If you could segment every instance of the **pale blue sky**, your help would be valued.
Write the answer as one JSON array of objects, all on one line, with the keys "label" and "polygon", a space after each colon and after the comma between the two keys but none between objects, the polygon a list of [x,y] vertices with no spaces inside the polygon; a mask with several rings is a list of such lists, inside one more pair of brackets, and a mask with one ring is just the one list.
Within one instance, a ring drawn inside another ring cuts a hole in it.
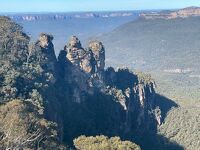
[{"label": "pale blue sky", "polygon": [[181,8],[191,6],[200,6],[200,0],[0,0],[0,12],[58,12],[79,11],[97,11],[118,10],[137,10],[152,9]]}]

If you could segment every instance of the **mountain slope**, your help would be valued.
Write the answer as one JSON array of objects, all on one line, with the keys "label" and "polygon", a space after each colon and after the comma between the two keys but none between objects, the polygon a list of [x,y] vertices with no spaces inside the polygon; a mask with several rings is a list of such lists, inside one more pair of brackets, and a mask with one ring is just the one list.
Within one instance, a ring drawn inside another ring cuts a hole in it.
[{"label": "mountain slope", "polygon": [[[149,72],[156,80],[159,86],[162,91],[166,90],[168,92],[163,93],[171,98],[182,99],[178,103],[185,104],[189,104],[186,99],[193,100],[195,104],[196,102],[200,101],[198,98],[197,89],[200,83],[199,80],[200,69],[198,64],[199,60],[200,46],[199,39],[200,41],[200,35],[199,33],[200,29],[199,25],[200,21],[199,17],[191,17],[183,19],[180,18],[171,20],[157,19],[153,20],[139,19],[124,25],[107,34],[99,38],[104,42],[104,44],[107,49],[107,64],[116,66],[122,66],[127,65],[132,68]],[[184,88],[189,88],[190,91],[195,91],[192,95],[186,94],[180,95],[186,89]],[[173,89],[178,93],[170,93],[169,88]],[[194,95],[196,95],[194,99]]]},{"label": "mountain slope", "polygon": [[[108,32],[119,26],[132,20],[138,17],[138,15],[124,16],[123,18],[122,16],[116,17],[100,17],[78,18],[73,18],[61,19],[63,18],[58,19],[51,19],[51,17],[54,18],[57,14],[37,14],[38,18],[41,18],[37,20],[27,21],[29,20],[18,20],[16,21],[24,27],[24,31],[30,36],[33,41],[37,40],[38,36],[41,32],[50,33],[54,36],[54,40],[55,52],[58,56],[59,51],[63,48],[63,46],[67,41],[70,36],[75,35],[79,37],[82,41],[82,42],[86,42],[87,39],[95,35],[100,35],[104,33]],[[23,14],[19,14],[19,18],[23,16]],[[30,14],[28,14],[29,17],[33,16]],[[48,18],[42,18],[46,16]],[[59,17],[59,14],[56,16]],[[76,14],[74,15],[78,15],[80,14]],[[13,20],[15,20],[14,17]],[[33,17],[34,19],[34,14]]]},{"label": "mountain slope", "polygon": [[153,12],[142,13],[141,12],[140,17],[147,19],[169,19],[184,18],[198,16],[200,16],[200,7],[189,7],[182,9],[173,11],[169,11]]},{"label": "mountain slope", "polygon": [[156,81],[158,89],[158,92],[173,99],[181,105],[181,107],[170,111],[160,129],[161,134],[182,145],[188,150],[199,149],[198,145],[199,137],[199,125],[200,121],[198,116],[199,114],[198,110],[200,105],[200,93],[199,89],[200,83],[199,77],[200,71],[199,63],[200,47],[200,33],[199,35],[200,27],[200,17],[189,17],[187,18],[179,18],[167,20],[165,19],[139,19],[124,25],[101,37],[99,37],[104,43],[107,48],[107,63],[110,65],[121,66],[128,64],[129,67],[149,72]]}]

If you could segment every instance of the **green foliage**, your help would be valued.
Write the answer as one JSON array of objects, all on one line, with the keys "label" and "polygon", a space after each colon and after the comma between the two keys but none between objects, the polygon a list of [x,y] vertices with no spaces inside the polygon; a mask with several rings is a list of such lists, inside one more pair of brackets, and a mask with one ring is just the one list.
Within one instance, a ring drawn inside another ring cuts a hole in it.
[{"label": "green foliage", "polygon": [[44,97],[44,93],[47,89],[51,87],[55,79],[52,68],[48,66],[49,64],[52,66],[54,62],[48,62],[50,61],[47,54],[43,52],[41,48],[37,44],[32,44],[28,45],[29,43],[29,37],[22,31],[22,27],[5,17],[0,17],[0,32],[4,33],[1,38],[0,45],[0,49],[2,53],[0,63],[1,68],[0,71],[1,80],[0,95],[1,101],[8,101],[12,99],[18,98],[18,99],[31,101],[38,109],[41,114],[44,110],[44,98],[47,102],[47,97]]},{"label": "green foliage", "polygon": [[182,145],[188,149],[189,150],[198,150],[200,146],[200,142],[199,144],[200,138],[200,132],[199,128],[200,116],[200,111],[198,107],[195,107],[191,108],[175,108],[171,110],[165,120],[165,123],[160,126],[159,129],[159,133],[162,135],[164,135],[172,141],[174,141],[181,145]]},{"label": "green foliage", "polygon": [[120,141],[122,140],[118,137],[113,137],[109,139],[108,137],[102,135],[100,136],[92,137],[81,136],[76,139],[74,139],[74,146],[75,146],[77,150],[140,150],[140,147],[134,143],[133,143],[129,141]]},{"label": "green foliage", "polygon": [[[61,149],[59,143],[56,124],[45,119],[44,119],[51,106],[58,107],[56,102],[52,102],[52,100],[56,99],[53,85],[55,81],[54,61],[50,60],[48,53],[43,51],[43,49],[37,44],[29,44],[29,37],[22,31],[22,27],[5,17],[0,17],[0,68],[0,103],[3,105],[0,105],[0,149],[22,149],[20,148],[29,149]],[[49,118],[54,119],[50,114],[48,114]]]},{"label": "green foliage", "polygon": [[17,64],[21,64],[24,60],[26,56],[26,51],[27,45],[29,42],[29,37],[25,34],[22,31],[22,27],[10,20],[9,18],[5,17],[0,17],[0,54],[1,62],[4,60],[9,60],[13,63]]},{"label": "green foliage", "polygon": [[[123,25],[116,29],[111,32],[99,37],[103,42],[107,50],[106,56],[109,58],[107,65],[112,65],[113,67],[117,67],[126,66],[130,68],[144,71],[150,73],[155,80],[158,86],[160,94],[164,95],[170,98],[175,100],[180,104],[184,106],[189,104],[196,105],[196,104],[200,105],[200,101],[199,97],[200,93],[198,89],[200,84],[198,75],[200,75],[199,62],[199,53],[200,41],[199,43],[200,36],[199,32],[200,28],[199,24],[200,22],[199,17],[189,17],[187,18],[180,18],[167,20],[161,19],[155,19],[151,20],[139,19],[128,23]],[[184,70],[189,68],[192,71],[185,73],[169,73],[164,70],[176,69],[178,68]],[[193,75],[197,75],[196,77],[190,77]]]},{"label": "green foliage", "polygon": [[[200,27],[199,25],[200,21],[200,17],[189,17],[187,18],[168,19],[170,20],[158,19],[148,20],[140,19],[128,23],[107,34],[100,37],[107,49],[107,57],[109,58],[108,65],[112,64],[112,65],[117,67],[125,65],[132,68],[150,73],[156,82],[158,93],[167,97],[173,100],[181,106],[180,108],[171,110],[160,129],[162,134],[162,135],[182,145],[187,149],[199,149],[198,140],[199,142],[199,125],[200,121],[198,117],[200,104],[200,93],[199,89],[200,83],[199,76],[200,72],[199,63],[200,33],[199,35]],[[187,72],[174,73],[167,72],[168,69],[179,69],[184,70],[190,70]]]}]

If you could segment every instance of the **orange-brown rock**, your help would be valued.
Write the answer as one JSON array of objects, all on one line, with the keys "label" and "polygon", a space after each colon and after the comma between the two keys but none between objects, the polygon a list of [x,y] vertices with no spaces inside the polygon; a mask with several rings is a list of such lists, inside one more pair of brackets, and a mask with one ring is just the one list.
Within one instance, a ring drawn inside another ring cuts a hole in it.
[{"label": "orange-brown rock", "polygon": [[65,47],[66,53],[67,51],[67,56],[66,56],[69,61],[76,66],[80,67],[80,69],[87,73],[91,73],[92,71],[91,59],[91,55],[89,51],[87,51],[84,49],[83,49],[79,40],[76,36],[72,36],[69,41],[67,45]]},{"label": "orange-brown rock", "polygon": [[200,7],[190,7],[186,8],[174,11],[164,11],[158,12],[142,13],[141,12],[140,17],[147,19],[168,19],[183,18],[191,17],[200,16]]},{"label": "orange-brown rock", "polygon": [[105,64],[105,51],[104,47],[102,43],[98,41],[91,41],[89,44],[89,50],[91,50],[93,54],[93,56],[96,62],[96,72],[98,72],[104,70]]}]

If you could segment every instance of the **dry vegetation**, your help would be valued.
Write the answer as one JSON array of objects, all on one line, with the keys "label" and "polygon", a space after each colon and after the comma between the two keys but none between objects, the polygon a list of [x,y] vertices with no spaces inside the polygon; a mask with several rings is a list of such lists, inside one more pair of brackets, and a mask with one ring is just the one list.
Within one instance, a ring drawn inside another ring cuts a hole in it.
[{"label": "dry vegetation", "polygon": [[119,137],[113,137],[109,139],[108,137],[101,135],[102,136],[91,137],[81,136],[74,140],[74,144],[77,150],[141,150],[139,146],[134,143],[133,143],[129,141],[121,141]]},{"label": "dry vegetation", "polygon": [[0,105],[0,149],[34,149],[53,148],[57,148],[56,141],[57,134],[55,129],[56,125],[44,119],[38,114],[33,105],[29,102],[25,102],[18,100],[13,100],[5,104]]}]

